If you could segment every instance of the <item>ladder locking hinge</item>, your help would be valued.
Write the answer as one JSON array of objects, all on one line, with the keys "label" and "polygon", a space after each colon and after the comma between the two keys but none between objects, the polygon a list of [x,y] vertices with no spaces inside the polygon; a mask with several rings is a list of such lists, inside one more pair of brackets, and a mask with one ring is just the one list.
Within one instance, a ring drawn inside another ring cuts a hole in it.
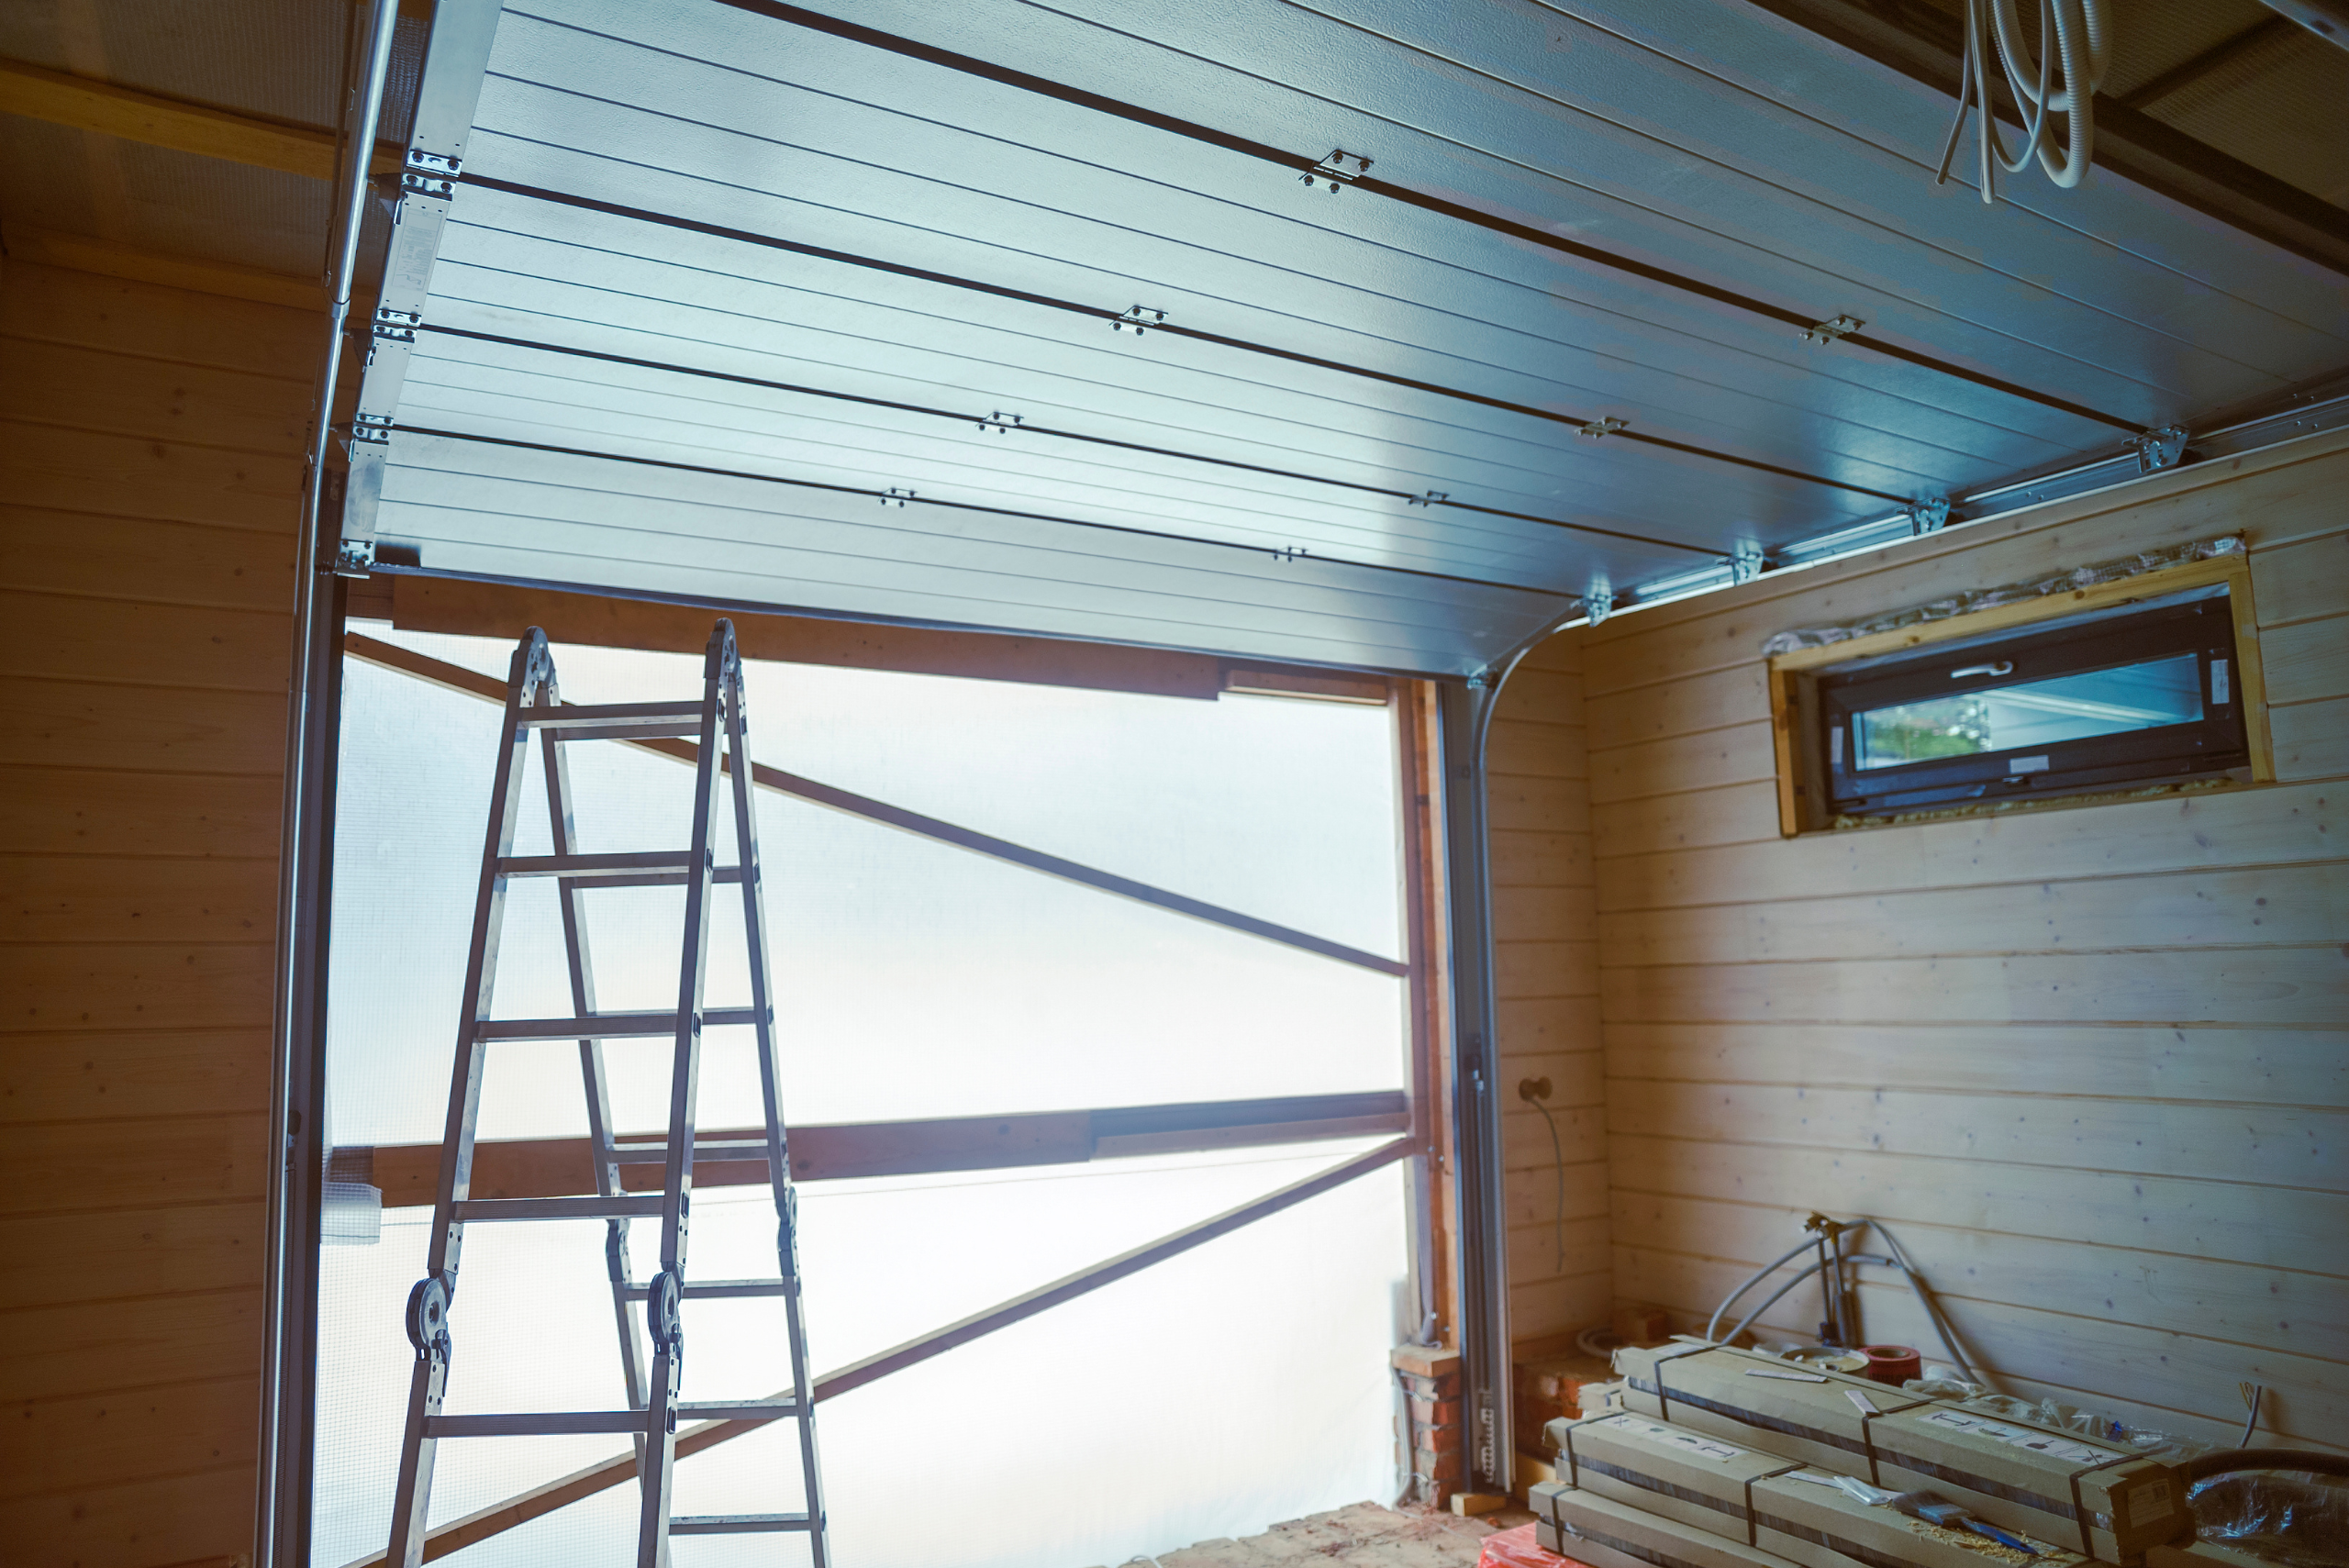
[{"label": "ladder locking hinge", "polygon": [[1588,439],[1598,439],[1626,428],[1629,421],[1616,417],[1604,417],[1597,420],[1584,423],[1577,431],[1578,435]]},{"label": "ladder locking hinge", "polygon": [[2137,437],[2132,443],[2141,473],[2151,473],[2176,466],[2182,460],[2189,434],[2184,427],[2172,425],[2147,431]]},{"label": "ladder locking hinge", "polygon": [[412,1289],[406,1310],[406,1334],[420,1361],[449,1362],[453,1348],[448,1319],[453,1291],[453,1280],[448,1273],[424,1276]]},{"label": "ladder locking hinge", "polygon": [[1803,330],[1801,337],[1805,342],[1816,345],[1830,345],[1861,330],[1866,325],[1863,319],[1848,315],[1839,315],[1831,318],[1815,323]]},{"label": "ladder locking hinge", "polygon": [[1335,193],[1344,184],[1351,184],[1366,174],[1374,161],[1368,157],[1336,149],[1307,172],[1299,176],[1300,182],[1311,186],[1317,183],[1325,183],[1329,191]]},{"label": "ladder locking hinge", "polygon": [[1137,336],[1142,335],[1149,327],[1164,324],[1169,313],[1162,308],[1149,307],[1137,304],[1129,307],[1110,322],[1114,331],[1131,331]]}]

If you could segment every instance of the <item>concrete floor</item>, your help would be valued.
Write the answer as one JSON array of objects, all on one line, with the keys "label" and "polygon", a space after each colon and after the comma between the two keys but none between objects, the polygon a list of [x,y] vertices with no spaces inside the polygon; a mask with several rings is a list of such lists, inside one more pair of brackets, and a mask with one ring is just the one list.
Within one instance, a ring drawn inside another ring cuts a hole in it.
[{"label": "concrete floor", "polygon": [[1241,1540],[1208,1540],[1152,1557],[1136,1556],[1124,1568],[1323,1568],[1324,1564],[1360,1568],[1475,1568],[1484,1537],[1533,1520],[1533,1514],[1514,1508],[1478,1518],[1462,1518],[1450,1513],[1398,1512],[1370,1503],[1362,1504],[1276,1525],[1264,1534]]}]

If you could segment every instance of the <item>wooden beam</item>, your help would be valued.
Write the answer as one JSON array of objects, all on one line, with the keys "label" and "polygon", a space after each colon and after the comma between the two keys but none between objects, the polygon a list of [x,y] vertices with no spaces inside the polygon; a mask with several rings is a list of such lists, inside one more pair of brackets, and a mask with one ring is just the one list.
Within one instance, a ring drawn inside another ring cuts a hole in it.
[{"label": "wooden beam", "polygon": [[[1081,864],[754,762],[751,777],[756,786],[1092,888],[1341,962],[1397,977],[1410,973],[1407,963]],[[344,634],[346,653],[501,706],[507,697],[504,682],[358,633]],[[698,749],[689,740],[645,740],[620,742],[693,765]]]},{"label": "wooden beam", "polygon": [[[148,94],[100,80],[57,72],[17,61],[0,61],[0,111],[130,140],[330,183],[336,179],[336,136],[324,130],[273,122]],[[373,164],[377,172],[397,172],[400,153],[379,150]]]},{"label": "wooden beam", "polygon": [[[729,611],[743,657],[777,662],[963,677],[1212,700],[1223,685],[1221,662],[1205,655],[1058,639]],[[707,643],[714,611],[705,607],[495,583],[400,575],[393,580],[393,624],[402,629],[513,639],[526,626],[541,626],[553,642],[699,654]]]},{"label": "wooden beam", "polygon": [[[786,1130],[795,1180],[805,1182],[1085,1162],[1104,1158],[1317,1141],[1407,1130],[1411,1124],[1410,1098],[1396,1092],[888,1122],[795,1126]],[[471,1195],[500,1199],[584,1195],[596,1192],[591,1148],[585,1138],[483,1140],[477,1144]],[[444,1146],[432,1143],[337,1149],[337,1158],[366,1162],[385,1207],[414,1207],[433,1201]],[[761,1161],[696,1161],[696,1188],[765,1184],[766,1165]],[[661,1169],[645,1165],[623,1167],[623,1186],[631,1191],[659,1191]],[[704,1130],[710,1140],[758,1140],[763,1130]]]},{"label": "wooden beam", "polygon": [[326,304],[324,285],[315,278],[298,277],[231,263],[145,251],[94,237],[11,225],[6,226],[0,247],[12,261],[72,270],[293,308],[323,312]]},{"label": "wooden beam", "polygon": [[[1416,1143],[1406,1136],[1195,1225],[815,1379],[812,1398],[818,1402],[852,1391],[1123,1278],[1413,1154]],[[426,1538],[422,1559],[433,1562],[602,1491],[629,1483],[636,1477],[636,1457],[624,1453],[437,1527]],[[697,1423],[678,1431],[675,1452],[679,1460],[760,1429],[763,1422],[733,1420]],[[347,1568],[379,1568],[385,1559],[380,1551],[355,1561]]]}]

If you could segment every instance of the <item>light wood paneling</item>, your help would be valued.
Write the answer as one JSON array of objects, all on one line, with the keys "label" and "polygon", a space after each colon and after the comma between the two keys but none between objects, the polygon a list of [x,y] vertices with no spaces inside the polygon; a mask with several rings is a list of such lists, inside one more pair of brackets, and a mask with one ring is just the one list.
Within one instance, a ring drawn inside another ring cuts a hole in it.
[{"label": "light wood paneling", "polygon": [[[1603,1102],[1604,1062],[1598,1026],[1598,956],[1590,848],[1590,807],[1578,642],[1554,638],[1518,669],[1505,687],[1486,751],[1499,1005],[1497,1040],[1512,1333],[1520,1340],[1545,1337],[1605,1321],[1611,1292]],[[1554,1129],[1517,1094],[1520,1081],[1548,1078]]]},{"label": "light wood paneling", "polygon": [[[1616,1292],[1700,1325],[1722,1293],[1793,1240],[1798,1218],[1819,1208],[1891,1223],[1950,1305],[1969,1350],[2011,1390],[2230,1443],[2242,1422],[2237,1380],[2269,1385],[2269,1432],[2295,1442],[2349,1440],[2349,543],[2338,498],[2349,490],[2349,437],[2332,436],[1888,550],[1834,567],[1620,618],[1582,636]],[[2279,781],[2276,785],[1778,839],[1761,644],[1777,630],[1857,618],[2234,530],[2247,537]],[[1930,1329],[1895,1276],[1863,1289],[1870,1335],[1932,1346]],[[1817,1296],[1798,1292],[1766,1321],[1789,1332],[1816,1326]]]},{"label": "light wood paneling", "polygon": [[299,455],[322,319],[294,310],[10,261],[0,282],[0,860],[8,892],[0,914],[0,1243],[40,1262],[3,1309],[9,1418],[0,1451],[12,1559],[117,1568],[233,1555],[250,1544],[261,1331],[259,1312],[277,842]]}]

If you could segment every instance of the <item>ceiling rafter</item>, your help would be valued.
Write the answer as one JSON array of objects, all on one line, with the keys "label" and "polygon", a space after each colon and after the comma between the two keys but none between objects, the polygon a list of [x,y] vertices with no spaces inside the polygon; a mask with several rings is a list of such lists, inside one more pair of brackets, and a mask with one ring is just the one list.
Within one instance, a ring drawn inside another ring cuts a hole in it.
[{"label": "ceiling rafter", "polygon": [[[166,97],[14,61],[0,61],[0,111],[150,145],[330,183],[336,178],[337,137],[330,132],[276,122]],[[376,173],[398,171],[399,151],[379,148],[373,163]]]}]

